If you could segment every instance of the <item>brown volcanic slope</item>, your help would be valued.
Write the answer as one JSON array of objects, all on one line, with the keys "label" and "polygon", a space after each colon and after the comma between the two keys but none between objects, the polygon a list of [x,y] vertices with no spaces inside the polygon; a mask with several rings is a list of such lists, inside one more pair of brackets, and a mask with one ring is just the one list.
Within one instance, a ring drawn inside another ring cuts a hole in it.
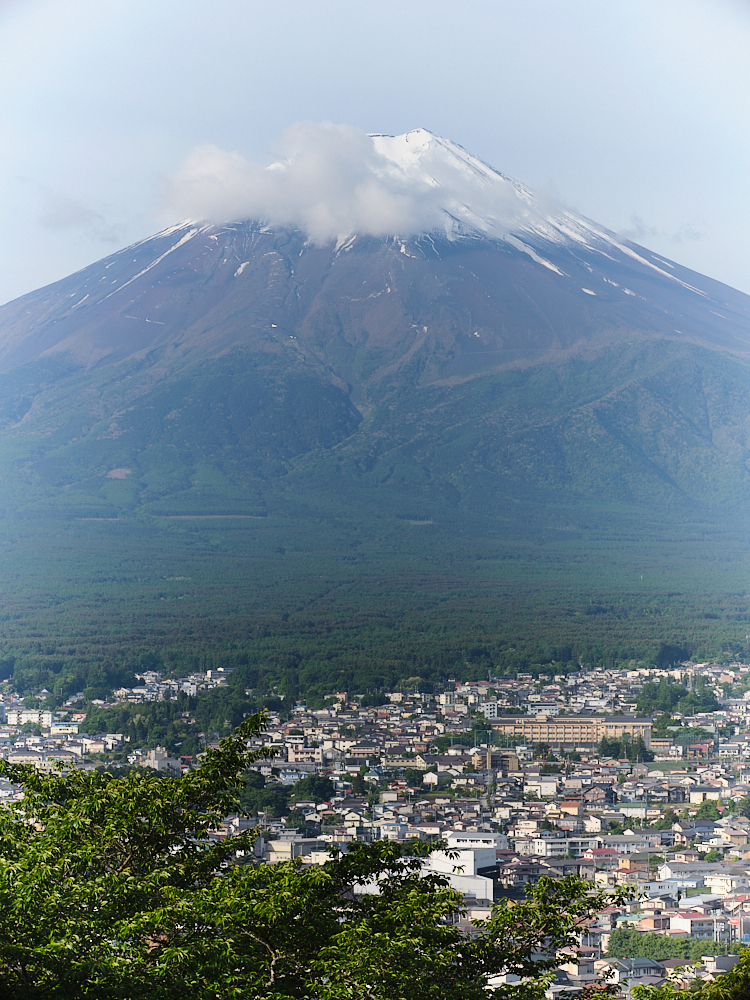
[{"label": "brown volcanic slope", "polygon": [[[368,489],[377,482],[406,494],[473,497],[481,508],[499,488],[522,495],[566,488],[573,495],[618,498],[656,505],[675,499],[734,506],[747,496],[750,429],[750,297],[601,232],[586,243],[537,240],[533,246],[482,238],[352,239],[340,246],[311,246],[301,233],[241,223],[221,227],[184,223],[0,308],[0,425],[19,477],[13,503],[37,482],[94,497],[108,468],[133,468],[132,489],[117,501],[131,508],[195,492],[197,463],[209,463],[232,483],[261,490],[282,475],[329,478],[342,462]],[[223,485],[222,511],[233,505]],[[180,473],[161,475],[171,461]]]},{"label": "brown volcanic slope", "polygon": [[638,248],[632,257],[612,247],[588,251],[575,244],[539,246],[540,253],[566,273],[559,275],[503,241],[467,238],[451,242],[425,237],[409,241],[356,238],[340,248],[311,246],[299,232],[276,231],[248,223],[219,227],[185,224],[117,253],[61,281],[0,307],[0,371],[53,352],[68,352],[81,366],[92,367],[159,350],[177,359],[195,351],[204,356],[214,355],[234,344],[264,348],[296,337],[306,356],[334,367],[361,352],[385,351],[382,364],[405,361],[425,345],[434,357],[431,378],[506,363],[507,359],[642,334],[694,340],[744,353],[750,350],[750,297]]}]

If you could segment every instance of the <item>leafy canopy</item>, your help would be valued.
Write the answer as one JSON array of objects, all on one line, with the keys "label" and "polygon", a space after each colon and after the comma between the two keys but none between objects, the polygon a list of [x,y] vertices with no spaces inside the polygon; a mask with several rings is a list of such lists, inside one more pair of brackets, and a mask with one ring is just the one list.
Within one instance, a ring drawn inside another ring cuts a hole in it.
[{"label": "leafy canopy", "polygon": [[696,820],[711,820],[715,821],[720,818],[720,814],[716,802],[707,799],[701,803],[695,815]]},{"label": "leafy canopy", "polygon": [[[455,923],[464,911],[463,898],[440,876],[422,870],[432,846],[421,843],[353,843],[346,854],[333,853],[327,864],[303,867],[297,862],[268,865],[254,862],[252,833],[224,839],[212,835],[224,817],[237,811],[248,767],[267,751],[247,750],[247,739],[262,732],[263,716],[253,716],[203,757],[201,767],[179,779],[132,772],[123,777],[97,772],[42,774],[29,767],[0,764],[0,772],[24,788],[22,802],[0,806],[0,994],[10,1000],[122,998],[141,1000],[259,998],[321,1000],[477,1000],[495,995],[522,1000],[541,998],[562,949],[576,949],[582,925],[614,898],[575,878],[541,880],[523,904],[494,906],[490,918],[466,935]],[[504,971],[531,978],[527,983],[486,991],[487,977]]]},{"label": "leafy canopy", "polygon": [[[641,957],[660,961],[678,958],[688,959],[692,962],[699,961],[704,955],[725,954],[726,943],[689,938],[676,938],[665,934],[651,933],[644,933],[634,929],[616,929],[611,933],[607,953],[607,958],[636,958]],[[746,948],[738,942],[733,942],[729,950],[734,953],[744,953]]]},{"label": "leafy canopy", "polygon": [[638,736],[633,740],[626,734],[621,738],[612,738],[604,737],[598,742],[597,753],[602,758],[627,759],[632,762],[649,762],[654,760],[654,754],[647,747],[642,737]]}]

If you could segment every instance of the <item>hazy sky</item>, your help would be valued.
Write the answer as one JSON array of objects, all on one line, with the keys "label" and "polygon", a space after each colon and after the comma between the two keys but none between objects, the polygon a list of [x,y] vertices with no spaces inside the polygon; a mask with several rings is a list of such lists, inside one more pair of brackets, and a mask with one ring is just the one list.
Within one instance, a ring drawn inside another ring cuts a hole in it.
[{"label": "hazy sky", "polygon": [[182,168],[196,147],[208,145],[262,164],[284,129],[296,122],[332,122],[371,132],[398,133],[422,126],[459,143],[511,177],[564,200],[570,207],[678,261],[750,293],[750,1],[737,0],[366,0],[0,0],[0,302],[50,282],[170,222],[164,179]]}]

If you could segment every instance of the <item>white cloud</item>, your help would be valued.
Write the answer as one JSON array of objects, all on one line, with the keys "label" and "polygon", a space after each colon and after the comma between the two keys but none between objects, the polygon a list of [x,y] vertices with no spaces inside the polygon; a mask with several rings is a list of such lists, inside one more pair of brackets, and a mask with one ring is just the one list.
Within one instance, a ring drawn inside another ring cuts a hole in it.
[{"label": "white cloud", "polygon": [[647,242],[653,240],[666,241],[677,244],[681,244],[687,241],[700,241],[704,234],[691,223],[682,223],[676,231],[670,232],[662,230],[655,226],[649,225],[637,214],[633,213],[631,217],[631,226],[620,230],[619,236],[624,239]]},{"label": "white cloud", "polygon": [[266,168],[248,161],[238,154],[226,152],[212,145],[199,146],[190,153],[181,169],[165,180],[163,190],[168,207],[175,216],[198,218],[221,222],[241,218],[259,219],[273,225],[299,225],[318,243],[356,232],[382,236],[390,233],[409,234],[435,224],[437,213],[433,195],[427,186],[416,184],[376,151],[371,139],[363,131],[344,125],[301,123],[289,127],[274,151],[277,159]]},{"label": "white cloud", "polygon": [[42,205],[38,217],[38,222],[43,228],[53,231],[62,231],[76,229],[84,230],[90,236],[97,240],[108,243],[118,243],[122,234],[120,228],[109,223],[103,215],[80,200],[40,186],[42,198]]},{"label": "white cloud", "polygon": [[502,235],[516,221],[534,211],[512,184],[463,152],[420,129],[383,146],[383,153],[370,136],[352,126],[300,122],[287,129],[275,150],[275,161],[264,167],[208,144],[193,149],[180,170],[165,179],[162,190],[170,221],[185,217],[223,222],[251,217],[272,225],[301,227],[318,244],[353,234],[408,236],[446,226],[446,211],[470,225],[487,219],[492,235]]}]

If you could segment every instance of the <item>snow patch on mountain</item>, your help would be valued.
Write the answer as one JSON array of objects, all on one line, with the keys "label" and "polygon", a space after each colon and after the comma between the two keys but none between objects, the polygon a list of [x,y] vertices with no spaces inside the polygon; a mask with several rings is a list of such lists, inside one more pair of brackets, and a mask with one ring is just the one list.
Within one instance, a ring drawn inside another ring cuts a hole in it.
[{"label": "snow patch on mountain", "polygon": [[551,259],[556,249],[581,247],[612,262],[628,258],[702,296],[704,292],[678,278],[670,264],[660,267],[606,230],[549,199],[536,194],[451,141],[420,128],[398,136],[364,133],[348,126],[302,122],[288,129],[275,151],[276,159],[264,167],[210,145],[194,148],[181,169],[165,181],[164,190],[169,208],[191,218],[224,223],[241,219],[254,219],[267,227],[299,227],[315,245],[334,243],[337,254],[351,248],[353,236],[395,237],[407,255],[403,240],[429,234],[453,240],[478,238],[503,241],[538,264],[564,277],[567,272]]},{"label": "snow patch on mountain", "polygon": [[[107,299],[121,291],[153,268],[165,258],[199,233],[210,227],[204,226],[202,227],[193,227],[186,233],[172,246],[144,268],[104,298]],[[184,227],[184,223],[178,226],[172,227],[169,230],[157,235],[162,236]]]},{"label": "snow patch on mountain", "polygon": [[507,234],[504,239],[517,249],[531,257],[534,261],[562,276],[564,272],[551,262],[542,257],[538,253],[511,234]]}]

